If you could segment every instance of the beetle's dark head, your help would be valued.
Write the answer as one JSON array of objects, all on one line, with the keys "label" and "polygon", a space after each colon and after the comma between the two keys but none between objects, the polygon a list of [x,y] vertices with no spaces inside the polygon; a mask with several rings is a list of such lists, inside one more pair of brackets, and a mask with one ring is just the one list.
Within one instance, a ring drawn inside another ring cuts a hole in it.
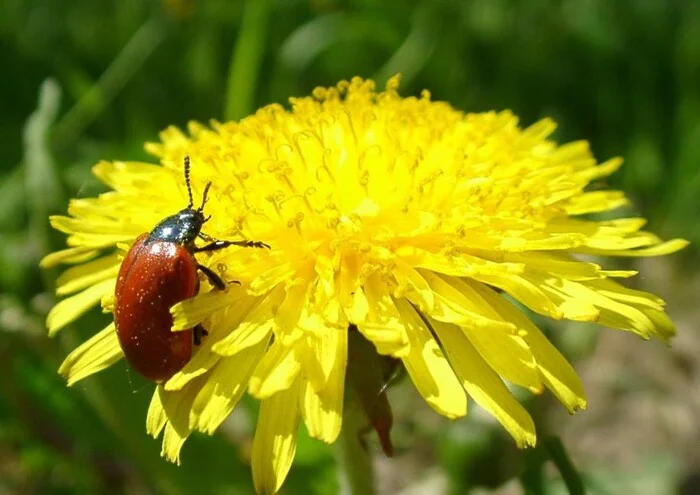
[{"label": "beetle's dark head", "polygon": [[176,214],[166,218],[157,224],[155,228],[150,232],[149,241],[161,241],[172,242],[186,246],[191,246],[199,234],[203,225],[207,219],[199,209],[186,208]]},{"label": "beetle's dark head", "polygon": [[170,216],[159,222],[151,232],[149,237],[149,241],[160,240],[158,241],[174,242],[189,247],[193,247],[195,240],[200,233],[203,224],[207,222],[210,217],[205,217],[203,210],[206,203],[211,182],[206,184],[203,194],[201,206],[197,209],[193,208],[193,198],[189,175],[189,169],[190,165],[189,156],[185,156],[185,177],[189,200],[188,206],[174,215]]}]

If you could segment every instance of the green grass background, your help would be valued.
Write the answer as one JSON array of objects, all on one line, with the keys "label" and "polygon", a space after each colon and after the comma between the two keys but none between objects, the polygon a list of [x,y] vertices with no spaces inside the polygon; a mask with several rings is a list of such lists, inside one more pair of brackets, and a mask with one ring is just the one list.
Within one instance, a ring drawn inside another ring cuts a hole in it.
[{"label": "green grass background", "polygon": [[[686,307],[693,307],[692,282],[697,279],[700,197],[700,2],[676,0],[562,0],[558,1],[456,0],[381,0],[130,1],[2,0],[0,10],[0,232],[0,495],[20,493],[251,493],[252,487],[248,463],[255,404],[248,400],[214,438],[196,434],[184,447],[182,467],[171,466],[159,457],[160,442],[145,436],[145,414],[152,387],[128,372],[123,362],[69,390],[55,371],[67,353],[109,320],[97,310],[49,340],[43,321],[54,300],[52,292],[56,272],[41,273],[37,260],[63,245],[63,236],[49,230],[48,214],[65,212],[68,198],[93,195],[103,190],[88,170],[100,159],[149,159],[142,147],[168,125],[185,126],[189,120],[239,119],[259,107],[358,75],[376,79],[380,86],[395,72],[403,73],[402,94],[413,95],[428,87],[434,98],[468,111],[512,108],[525,126],[547,115],[559,121],[559,141],[587,138],[600,161],[621,154],[627,165],[608,184],[625,189],[636,205],[624,213],[649,217],[650,229],[666,237],[683,236],[695,244],[663,266],[667,300],[683,294]],[[379,461],[383,491],[398,492],[425,485],[435,493],[463,493],[476,489],[515,493],[562,493],[559,475],[547,464],[544,450],[518,454],[504,434],[476,412],[455,425],[426,412],[406,385],[391,391],[398,419],[394,434],[400,455],[396,461]],[[288,493],[336,493],[338,486],[332,449],[302,436],[296,461],[284,490]],[[700,458],[670,447],[649,457],[647,493],[671,493],[691,489],[700,467]],[[596,474],[583,453],[574,459],[593,493],[613,493],[632,478],[630,465],[612,463],[604,475]],[[557,327],[574,333],[558,342],[573,359],[590,360],[599,344],[595,330]],[[545,432],[551,401],[540,399],[530,404]],[[687,403],[700,393],[690,380]],[[675,360],[673,352],[662,352],[659,360]],[[648,382],[634,382],[648,390]]]}]

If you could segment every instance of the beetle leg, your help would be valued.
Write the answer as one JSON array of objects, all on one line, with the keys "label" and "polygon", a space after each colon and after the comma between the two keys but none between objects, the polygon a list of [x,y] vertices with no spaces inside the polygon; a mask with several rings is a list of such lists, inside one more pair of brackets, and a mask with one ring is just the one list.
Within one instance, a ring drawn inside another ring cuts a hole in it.
[{"label": "beetle leg", "polygon": [[[194,253],[219,250],[232,246],[262,248],[270,248],[270,246],[260,241],[252,241],[248,240],[238,241],[233,241],[215,240],[201,247],[195,247],[193,250]],[[208,236],[203,237],[206,241]]]},{"label": "beetle leg", "polygon": [[[197,264],[197,268],[199,268],[207,277],[212,285],[213,285],[219,290],[224,290],[226,287],[226,282],[224,282],[220,276],[207,267],[199,264]],[[232,284],[241,285],[239,280],[232,280],[227,283]]]},{"label": "beetle leg", "polygon": [[193,332],[193,336],[194,344],[198,346],[201,345],[203,337],[208,336],[208,331],[200,324],[198,324],[194,327]]},{"label": "beetle leg", "polygon": [[209,268],[201,264],[197,264],[197,268],[203,272],[213,286],[220,290],[224,290],[226,287],[226,285],[219,275]]}]

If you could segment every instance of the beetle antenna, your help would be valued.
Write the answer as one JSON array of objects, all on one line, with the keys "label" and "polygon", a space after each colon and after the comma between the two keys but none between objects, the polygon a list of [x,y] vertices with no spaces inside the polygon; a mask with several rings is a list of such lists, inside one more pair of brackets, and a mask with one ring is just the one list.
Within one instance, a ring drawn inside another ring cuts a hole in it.
[{"label": "beetle antenna", "polygon": [[198,211],[203,212],[203,209],[207,201],[208,193],[209,190],[212,183],[208,182],[205,187],[203,194],[202,203]]},{"label": "beetle antenna", "polygon": [[184,160],[184,173],[187,190],[189,199],[188,208],[193,208],[193,198],[190,179],[190,159],[189,155],[185,155]]}]

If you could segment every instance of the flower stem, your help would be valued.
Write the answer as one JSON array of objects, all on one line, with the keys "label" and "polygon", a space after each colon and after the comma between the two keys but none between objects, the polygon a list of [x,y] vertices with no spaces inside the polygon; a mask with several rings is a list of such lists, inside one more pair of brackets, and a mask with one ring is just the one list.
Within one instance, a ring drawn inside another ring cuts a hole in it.
[{"label": "flower stem", "polygon": [[351,390],[346,390],[346,395],[343,419],[343,427],[337,443],[337,455],[339,471],[339,478],[342,495],[372,495],[376,493],[373,457],[361,440],[359,433],[367,427],[367,419],[355,392]]}]

